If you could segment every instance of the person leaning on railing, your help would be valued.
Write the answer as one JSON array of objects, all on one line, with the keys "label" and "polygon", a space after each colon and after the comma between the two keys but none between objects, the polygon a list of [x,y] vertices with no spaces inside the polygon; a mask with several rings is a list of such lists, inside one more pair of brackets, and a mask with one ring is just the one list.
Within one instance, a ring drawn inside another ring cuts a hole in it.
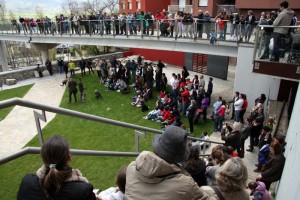
[{"label": "person leaning on railing", "polygon": [[274,27],[273,37],[274,45],[272,53],[272,57],[271,57],[270,61],[279,61],[280,54],[279,50],[282,46],[282,40],[288,32],[289,28],[281,27],[275,27],[278,26],[289,26],[291,23],[294,13],[294,11],[288,8],[289,4],[287,1],[285,1],[280,4],[280,8],[281,12],[280,13],[274,21],[273,23]]},{"label": "person leaning on railing", "polygon": [[207,10],[204,14],[203,19],[204,26],[205,28],[205,32],[207,36],[207,39],[210,39],[211,25],[211,17],[208,11]]},{"label": "person leaning on railing", "polygon": [[54,135],[47,140],[43,145],[41,149],[41,155],[43,162],[42,167],[34,174],[27,174],[23,179],[20,185],[17,197],[18,200],[24,200],[29,199],[33,200],[37,199],[51,199],[96,200],[96,197],[93,191],[93,187],[88,181],[81,173],[78,169],[73,169],[69,166],[69,162],[73,159],[70,152],[68,143],[62,136]]}]

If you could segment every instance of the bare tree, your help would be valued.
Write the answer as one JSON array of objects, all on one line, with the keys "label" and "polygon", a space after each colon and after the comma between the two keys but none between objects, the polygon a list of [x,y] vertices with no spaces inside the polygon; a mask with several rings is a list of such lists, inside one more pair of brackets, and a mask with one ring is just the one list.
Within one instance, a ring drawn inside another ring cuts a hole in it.
[{"label": "bare tree", "polygon": [[6,5],[4,0],[0,0],[0,20],[1,22],[5,22],[6,18]]},{"label": "bare tree", "polygon": [[9,14],[10,20],[11,20],[15,19],[16,21],[16,17],[15,13],[14,13],[10,10],[9,9]]},{"label": "bare tree", "polygon": [[119,8],[119,1],[117,0],[105,0],[106,1],[103,1],[104,6],[105,4],[105,8],[106,8],[111,12],[109,13],[114,13],[118,12]]},{"label": "bare tree", "polygon": [[42,8],[38,5],[36,5],[36,16],[41,19],[42,18],[45,16],[44,13],[43,8]]},{"label": "bare tree", "polygon": [[76,0],[66,0],[63,4],[62,2],[62,7],[63,11],[69,15],[72,14],[76,14],[78,15],[80,13],[81,9],[79,5],[79,2]]}]

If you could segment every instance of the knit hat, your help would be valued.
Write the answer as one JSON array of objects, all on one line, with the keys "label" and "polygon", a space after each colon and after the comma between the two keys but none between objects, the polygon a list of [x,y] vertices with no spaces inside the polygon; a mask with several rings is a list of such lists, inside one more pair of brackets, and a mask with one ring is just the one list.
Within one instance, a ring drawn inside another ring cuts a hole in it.
[{"label": "knit hat", "polygon": [[190,153],[188,148],[187,147],[187,132],[181,128],[174,126],[168,126],[165,131],[164,133],[156,135],[152,143],[153,148],[155,153],[160,157],[165,160],[172,163],[178,163],[186,161],[188,158]]}]

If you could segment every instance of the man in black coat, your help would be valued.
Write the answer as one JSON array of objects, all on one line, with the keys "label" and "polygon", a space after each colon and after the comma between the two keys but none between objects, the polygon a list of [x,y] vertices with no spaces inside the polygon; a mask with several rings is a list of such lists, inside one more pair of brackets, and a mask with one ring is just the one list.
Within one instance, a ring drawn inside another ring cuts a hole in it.
[{"label": "man in black coat", "polygon": [[198,11],[198,15],[197,20],[198,18],[197,24],[197,28],[198,36],[196,37],[201,38],[202,38],[203,30],[203,14],[202,10],[200,10]]},{"label": "man in black coat", "polygon": [[68,82],[69,94],[69,103],[71,103],[72,97],[71,99],[72,94],[73,94],[75,101],[76,103],[77,101],[77,97],[76,99],[77,91],[78,91],[76,85],[77,87],[77,82],[72,78],[70,78]]},{"label": "man in black coat", "polygon": [[237,122],[236,121],[233,125],[231,132],[230,129],[232,128],[228,128],[228,125],[226,125],[228,130],[229,130],[229,132],[226,136],[225,129],[222,129],[221,134],[221,139],[225,141],[225,145],[233,147],[234,150],[239,149],[241,138],[241,134],[240,132],[241,128],[241,124]]}]

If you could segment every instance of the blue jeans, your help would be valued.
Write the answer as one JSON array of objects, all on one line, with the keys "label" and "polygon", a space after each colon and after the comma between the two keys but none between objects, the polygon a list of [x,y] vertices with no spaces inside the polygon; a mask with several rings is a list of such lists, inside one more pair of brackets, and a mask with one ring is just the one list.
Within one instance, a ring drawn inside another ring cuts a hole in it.
[{"label": "blue jeans", "polygon": [[182,103],[182,115],[186,115],[186,109],[187,103]]},{"label": "blue jeans", "polygon": [[218,124],[219,122],[218,127],[218,131],[221,131],[224,119],[224,116],[220,117],[219,115],[219,117]]},{"label": "blue jeans", "polygon": [[218,126],[219,118],[218,114],[214,114],[214,130],[218,130]]},{"label": "blue jeans", "polygon": [[240,114],[241,110],[235,110],[235,120],[236,122],[240,122],[241,121],[240,118]]}]

